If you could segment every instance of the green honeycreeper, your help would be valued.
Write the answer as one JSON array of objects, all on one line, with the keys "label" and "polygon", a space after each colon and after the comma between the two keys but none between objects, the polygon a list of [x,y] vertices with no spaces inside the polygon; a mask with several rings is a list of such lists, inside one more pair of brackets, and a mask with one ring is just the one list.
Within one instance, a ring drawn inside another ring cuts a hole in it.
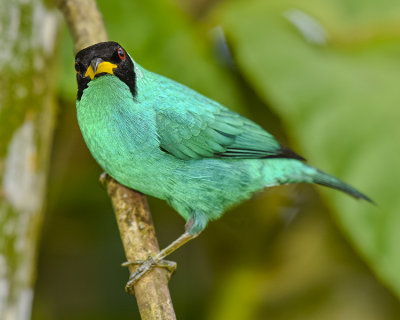
[{"label": "green honeycreeper", "polygon": [[179,247],[199,234],[210,220],[218,219],[226,209],[248,198],[255,192],[267,187],[302,182],[319,184],[340,190],[354,197],[371,201],[368,197],[342,181],[304,163],[303,158],[276,141],[274,137],[254,122],[230,110],[218,103],[177,82],[146,70],[133,60],[121,45],[110,41],[95,44],[77,53],[75,63],[77,75],[78,90],[76,106],[79,125],[84,139],[90,151],[101,167],[112,177],[122,184],[146,194],[165,200],[186,220],[185,233],[154,257],[146,261],[129,263],[141,264],[130,277],[129,287],[154,266],[173,266],[162,259]]}]

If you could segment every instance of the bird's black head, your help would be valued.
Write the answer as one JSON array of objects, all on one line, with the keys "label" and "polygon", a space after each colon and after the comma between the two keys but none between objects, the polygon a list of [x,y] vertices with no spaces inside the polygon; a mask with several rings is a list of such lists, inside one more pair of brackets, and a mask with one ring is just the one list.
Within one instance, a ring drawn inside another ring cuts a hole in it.
[{"label": "bird's black head", "polygon": [[129,87],[133,97],[136,95],[136,77],[133,63],[126,51],[116,42],[108,41],[110,42],[101,42],[86,48],[78,52],[75,59],[75,69],[77,73],[78,93],[77,99],[80,100],[84,90],[87,88],[89,82],[95,78],[99,77],[106,74],[111,74],[118,77],[122,81]]}]

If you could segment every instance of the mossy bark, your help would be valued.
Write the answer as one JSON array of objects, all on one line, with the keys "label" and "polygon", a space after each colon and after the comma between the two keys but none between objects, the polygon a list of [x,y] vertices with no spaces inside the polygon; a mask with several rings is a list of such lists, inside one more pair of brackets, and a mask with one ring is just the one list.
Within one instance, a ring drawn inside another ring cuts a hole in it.
[{"label": "mossy bark", "polygon": [[36,271],[36,253],[43,215],[43,206],[45,198],[46,181],[54,124],[55,107],[54,95],[57,76],[56,64],[58,60],[55,53],[60,19],[55,9],[47,7],[42,0],[21,1],[13,0],[2,0],[0,7],[0,154],[0,319],[29,319]]}]

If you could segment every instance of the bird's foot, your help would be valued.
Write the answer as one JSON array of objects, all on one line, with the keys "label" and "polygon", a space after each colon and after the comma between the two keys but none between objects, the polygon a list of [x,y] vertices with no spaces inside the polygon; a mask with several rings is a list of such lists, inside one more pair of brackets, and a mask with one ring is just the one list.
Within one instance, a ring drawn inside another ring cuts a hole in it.
[{"label": "bird's foot", "polygon": [[150,257],[146,260],[129,261],[122,264],[122,266],[139,265],[136,269],[130,276],[125,288],[126,292],[133,295],[133,287],[143,276],[154,268],[163,268],[167,269],[168,273],[168,281],[175,271],[177,266],[177,263],[173,261],[161,260],[156,257]]},{"label": "bird's foot", "polygon": [[102,186],[102,187],[106,188],[107,184],[111,178],[106,172],[104,172],[100,175],[99,179],[100,183]]}]

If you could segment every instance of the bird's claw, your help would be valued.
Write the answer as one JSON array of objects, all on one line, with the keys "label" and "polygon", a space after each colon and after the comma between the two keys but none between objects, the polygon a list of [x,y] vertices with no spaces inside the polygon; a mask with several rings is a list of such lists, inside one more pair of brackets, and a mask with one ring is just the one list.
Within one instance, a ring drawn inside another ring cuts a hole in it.
[{"label": "bird's claw", "polygon": [[133,286],[147,273],[156,267],[160,268],[164,268],[168,270],[168,281],[175,271],[177,266],[176,262],[172,261],[165,260],[161,260],[151,257],[150,256],[147,260],[143,260],[129,261],[122,264],[122,266],[139,265],[136,269],[130,276],[125,288],[126,292],[133,295]]},{"label": "bird's claw", "polygon": [[106,188],[107,184],[111,178],[106,172],[103,172],[100,176],[99,180],[102,187]]}]

